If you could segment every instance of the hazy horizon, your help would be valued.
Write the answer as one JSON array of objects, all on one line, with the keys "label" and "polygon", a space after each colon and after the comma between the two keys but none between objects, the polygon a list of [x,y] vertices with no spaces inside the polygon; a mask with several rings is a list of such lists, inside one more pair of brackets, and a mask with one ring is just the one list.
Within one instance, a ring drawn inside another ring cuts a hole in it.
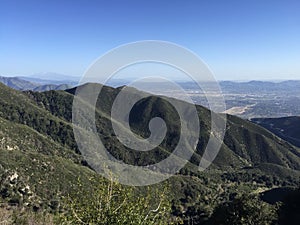
[{"label": "hazy horizon", "polygon": [[[43,80],[47,80],[46,77],[50,80],[56,80],[55,78],[47,76],[49,74],[54,74],[62,77],[60,78],[64,80],[73,79],[71,80],[76,79],[80,80],[83,76],[84,75],[76,75],[64,74],[56,72],[39,72],[41,73],[31,74],[22,74],[12,75],[4,74],[0,74],[0,77],[5,77],[12,78],[16,77],[20,78],[24,77],[31,78],[35,78]],[[235,82],[246,82],[255,81],[272,82],[277,83],[275,82],[292,81],[300,81],[300,78],[292,79],[276,79],[266,78],[263,78],[259,79],[230,79],[216,80],[219,82],[224,82],[228,81]],[[116,81],[131,81],[137,77],[125,77],[118,79],[113,79]],[[174,79],[174,81],[183,82],[189,82],[189,80],[179,79]],[[45,75],[44,77],[39,75]]]}]

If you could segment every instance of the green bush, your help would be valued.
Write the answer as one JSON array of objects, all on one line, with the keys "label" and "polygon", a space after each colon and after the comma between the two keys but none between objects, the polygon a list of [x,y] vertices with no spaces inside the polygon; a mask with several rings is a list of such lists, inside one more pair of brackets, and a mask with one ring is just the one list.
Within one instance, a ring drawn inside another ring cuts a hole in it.
[{"label": "green bush", "polygon": [[223,204],[216,208],[210,220],[209,224],[230,225],[266,225],[273,224],[277,219],[277,207],[261,201],[257,196],[249,195],[245,195],[235,198],[233,201]]},{"label": "green bush", "polygon": [[79,188],[78,192],[70,194],[63,199],[63,212],[59,216],[59,224],[113,224],[117,225],[124,224],[132,224],[136,225],[141,224],[154,224],[158,225],[173,224],[176,222],[171,216],[171,207],[166,194],[166,189],[160,192],[158,188],[148,187],[141,191],[132,187],[124,186],[112,180],[108,181],[108,180],[92,178],[95,184],[91,189]]}]

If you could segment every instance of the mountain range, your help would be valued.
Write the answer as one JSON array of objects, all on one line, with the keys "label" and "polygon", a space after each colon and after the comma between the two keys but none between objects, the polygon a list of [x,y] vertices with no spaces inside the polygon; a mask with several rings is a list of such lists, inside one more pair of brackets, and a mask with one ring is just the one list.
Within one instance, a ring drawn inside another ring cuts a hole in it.
[{"label": "mountain range", "polygon": [[[145,138],[149,136],[148,124],[151,118],[159,116],[165,120],[168,129],[166,137],[158,147],[148,152],[140,152],[125,147],[117,138],[112,128],[112,124],[109,120],[112,106],[115,99],[123,87],[115,88],[92,83],[65,90],[54,90],[42,92],[30,91],[17,91],[0,83],[0,174],[1,182],[0,193],[3,200],[12,204],[24,204],[35,209],[48,208],[55,211],[58,207],[57,203],[61,195],[77,189],[76,181],[80,180],[87,187],[91,184],[89,179],[95,172],[81,154],[75,141],[72,126],[72,107],[75,91],[87,86],[94,90],[102,89],[96,105],[96,124],[99,136],[105,146],[114,157],[132,165],[146,165],[153,164],[167,157],[174,149],[180,137],[180,120],[175,110],[166,99],[159,96],[154,96],[143,98],[135,104],[131,111],[130,122],[130,129],[138,135]],[[196,106],[200,123],[199,141],[195,151],[186,166],[169,179],[173,196],[172,205],[173,214],[182,218],[193,218],[194,224],[199,224],[208,220],[217,206],[231,199],[239,193],[259,193],[279,187],[286,187],[297,188],[299,184],[300,170],[300,149],[262,127],[252,122],[231,115],[227,115],[226,133],[219,153],[211,166],[204,172],[198,171],[198,166],[211,133],[211,113],[206,107]],[[143,96],[141,91],[131,88],[126,97],[129,99],[137,95]],[[188,103],[173,99],[182,107],[188,107]],[[163,172],[158,169],[156,173]],[[87,107],[91,107],[87,101]]]},{"label": "mountain range", "polygon": [[70,80],[46,80],[41,78],[29,77],[12,77],[0,76],[0,82],[14,89],[23,91],[26,90],[40,91],[57,90],[64,90],[70,88],[76,84],[76,81]]}]

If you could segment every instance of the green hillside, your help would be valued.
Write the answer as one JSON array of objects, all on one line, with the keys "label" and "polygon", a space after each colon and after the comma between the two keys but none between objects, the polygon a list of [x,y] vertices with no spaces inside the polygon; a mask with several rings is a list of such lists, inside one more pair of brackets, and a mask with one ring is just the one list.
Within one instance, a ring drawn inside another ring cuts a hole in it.
[{"label": "green hillside", "polygon": [[267,129],[276,134],[276,135],[298,147],[300,147],[300,117],[296,116],[291,116],[293,117],[272,118],[255,118],[251,119],[251,121]]},{"label": "green hillside", "polygon": [[[17,204],[31,208],[57,211],[61,197],[69,193],[79,190],[79,181],[86,189],[92,185],[89,178],[95,176],[95,172],[90,168],[79,152],[74,138],[72,126],[72,106],[75,89],[70,89],[66,91],[29,92],[19,92],[0,84],[0,148],[1,196],[4,202]],[[182,218],[185,222],[192,220],[194,224],[200,224],[208,220],[216,207],[222,203],[227,202],[244,193],[251,193],[256,194],[276,187],[287,186],[296,188],[299,183],[300,167],[299,149],[259,126],[236,117],[227,115],[227,128],[224,140],[220,152],[210,168],[203,172],[198,172],[198,165],[209,138],[210,132],[210,111],[202,106],[197,106],[200,124],[200,136],[197,148],[189,163],[174,176],[168,182],[172,207],[172,215]],[[148,123],[152,117],[161,116],[166,122],[168,129],[167,135],[159,147],[147,152],[140,152],[129,149],[120,143],[114,134],[110,118],[111,106],[120,90],[104,86],[97,102],[96,121],[99,136],[110,153],[119,159],[133,165],[145,165],[157,162],[165,158],[173,151],[180,136],[180,127],[178,113],[165,99],[155,96],[142,99],[133,108],[130,115],[131,130],[140,136],[145,137],[149,136]],[[131,88],[128,97],[142,94],[138,90]],[[96,90],[100,84],[85,84]],[[188,107],[188,103],[179,102],[180,107]],[[86,108],[92,107],[86,102]]]}]

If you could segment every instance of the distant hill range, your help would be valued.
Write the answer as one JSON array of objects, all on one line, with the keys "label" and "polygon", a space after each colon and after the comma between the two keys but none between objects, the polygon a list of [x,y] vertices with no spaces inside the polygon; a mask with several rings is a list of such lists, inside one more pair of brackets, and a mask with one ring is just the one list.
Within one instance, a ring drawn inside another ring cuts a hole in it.
[{"label": "distant hill range", "polygon": [[298,116],[291,116],[293,117],[272,118],[255,118],[251,119],[251,121],[267,129],[283,139],[289,142],[298,147],[300,147],[300,117]]},{"label": "distant hill range", "polygon": [[17,90],[25,91],[26,90],[38,91],[39,92],[53,90],[64,90],[73,87],[76,83],[75,81],[71,80],[49,80],[40,78],[30,77],[10,77],[0,76],[0,82],[6,85],[7,86]]},{"label": "distant hill range", "polygon": [[[257,92],[261,93],[280,92],[285,92],[290,90],[291,89],[298,91],[300,87],[300,80],[295,80],[273,81],[265,81],[253,80],[251,81],[242,81],[244,82],[236,81],[219,81],[220,88],[221,88],[223,92],[227,93],[231,93],[256,94]],[[183,81],[179,81],[180,85],[185,89],[189,90],[194,89],[199,89],[196,83],[188,81],[188,82]]]},{"label": "distant hill range", "polygon": [[261,93],[268,92],[266,93],[273,92],[285,92],[290,89],[295,89],[300,87],[300,81],[298,80],[287,80],[278,82],[268,81],[262,81],[252,80],[254,81],[243,82],[225,81],[221,81],[220,84],[222,91],[228,92],[247,93],[251,93],[251,94],[259,92]]},{"label": "distant hill range", "polygon": [[46,73],[41,73],[35,74],[28,76],[17,76],[20,78],[24,80],[41,84],[68,84],[73,86],[77,85],[80,78],[80,77],[71,76],[57,73],[49,72],[44,72]]}]

